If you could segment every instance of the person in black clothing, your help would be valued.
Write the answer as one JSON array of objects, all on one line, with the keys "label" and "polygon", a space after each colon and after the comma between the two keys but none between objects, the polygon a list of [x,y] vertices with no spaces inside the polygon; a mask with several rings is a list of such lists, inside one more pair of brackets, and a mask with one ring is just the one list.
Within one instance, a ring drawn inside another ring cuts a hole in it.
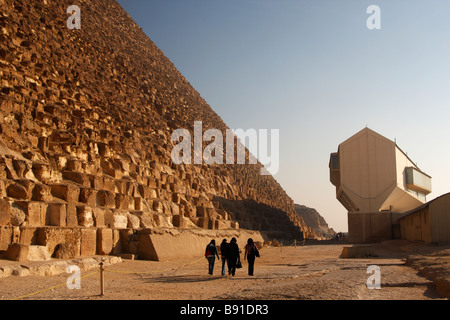
[{"label": "person in black clothing", "polygon": [[253,275],[254,271],[254,267],[255,257],[259,257],[259,252],[255,244],[251,238],[249,238],[246,246],[245,247],[244,259],[245,261],[247,257],[248,263],[248,275]]},{"label": "person in black clothing", "polygon": [[237,264],[240,260],[239,247],[238,247],[236,238],[233,237],[230,242],[227,249],[227,255],[229,275],[235,276],[236,266]]},{"label": "person in black clothing", "polygon": [[227,260],[227,253],[229,242],[228,244],[226,239],[223,239],[222,243],[221,244],[220,249],[222,261],[222,276],[226,275],[225,274],[225,264]]},{"label": "person in black clothing", "polygon": [[217,256],[218,260],[220,260],[220,258],[218,254],[217,249],[215,245],[215,240],[211,240],[211,241],[207,246],[205,252],[205,257],[207,258],[209,266],[208,268],[209,270],[209,274],[213,276],[213,272],[215,260],[215,256]]}]

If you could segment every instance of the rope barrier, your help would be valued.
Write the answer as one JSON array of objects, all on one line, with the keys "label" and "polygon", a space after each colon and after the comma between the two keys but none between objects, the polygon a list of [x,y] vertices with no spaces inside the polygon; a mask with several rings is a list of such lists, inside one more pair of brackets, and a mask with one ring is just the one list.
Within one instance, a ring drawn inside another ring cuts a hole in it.
[{"label": "rope barrier", "polygon": [[[37,294],[40,293],[54,289],[62,286],[67,285],[67,282],[65,282],[63,283],[58,285],[45,289],[35,292],[26,295],[20,296],[9,300],[17,300],[32,296]],[[81,279],[83,279],[93,275],[99,272],[97,271],[96,271],[80,278]]]},{"label": "rope barrier", "polygon": [[116,270],[104,269],[104,271],[111,272],[119,273],[132,274],[147,274],[160,273],[170,271],[176,271],[178,270],[201,260],[205,258],[204,257],[200,257],[202,258],[199,258],[190,262],[180,266],[180,267],[175,268],[171,268],[160,270],[155,271],[139,272],[126,271]]},{"label": "rope barrier", "polygon": [[[195,263],[205,258],[201,257],[190,262],[182,265],[180,267],[160,270],[156,271],[136,272],[128,271],[114,270],[103,268],[102,272],[103,271],[115,273],[132,274],[148,274],[161,273],[169,271],[173,271],[175,273],[176,271]],[[11,300],[18,300],[35,295],[41,293],[61,287],[68,284],[65,282],[55,286],[25,295],[10,299]],[[96,272],[91,273],[80,278],[81,279],[83,279],[91,276],[95,274],[99,273],[99,271],[94,271]],[[304,240],[299,243],[301,243],[305,244],[306,239],[304,239]],[[290,245],[291,246],[296,245],[296,241]],[[283,246],[281,242],[281,251]]]}]

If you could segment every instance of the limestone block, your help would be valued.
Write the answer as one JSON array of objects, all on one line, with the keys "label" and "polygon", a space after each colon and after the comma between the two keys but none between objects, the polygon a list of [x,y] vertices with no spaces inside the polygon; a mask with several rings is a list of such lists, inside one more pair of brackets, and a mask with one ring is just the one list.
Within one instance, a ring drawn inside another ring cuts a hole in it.
[{"label": "limestone block", "polygon": [[107,227],[112,228],[123,229],[127,228],[128,222],[127,215],[126,211],[122,214],[118,212],[109,211],[105,216],[105,223]]},{"label": "limestone block", "polygon": [[93,210],[94,223],[97,228],[104,227],[105,227],[105,218],[106,212],[108,212],[111,210],[104,208],[98,207],[94,207]]},{"label": "limestone block", "polygon": [[196,216],[199,217],[208,217],[208,215],[207,211],[205,207],[197,206],[196,212]]},{"label": "limestone block", "polygon": [[115,193],[115,180],[111,178],[107,177],[104,177],[103,180],[103,187],[102,189],[113,193],[114,191]]},{"label": "limestone block", "polygon": [[82,229],[81,232],[81,242],[80,255],[83,256],[92,256],[96,254],[97,246],[97,230],[95,229]]},{"label": "limestone block", "polygon": [[80,188],[74,185],[70,184],[52,184],[50,185],[51,189],[51,192],[53,196],[64,200],[70,203],[74,203],[78,202],[80,190]]},{"label": "limestone block", "polygon": [[33,163],[32,168],[34,175],[38,180],[42,182],[46,182],[50,180],[52,177],[52,173],[49,165],[41,163]]},{"label": "limestone block", "polygon": [[0,199],[0,225],[7,225],[9,224],[11,220],[10,209],[10,204],[8,200],[6,199]]},{"label": "limestone block", "polygon": [[14,168],[13,164],[12,159],[8,158],[0,158],[0,165],[1,163],[3,168],[6,172],[7,178],[10,179],[15,180],[19,178]]},{"label": "limestone block", "polygon": [[27,260],[28,261],[46,261],[51,260],[51,256],[50,255],[47,247],[46,246],[34,245],[30,245],[28,249]]},{"label": "limestone block", "polygon": [[17,199],[30,200],[31,198],[31,190],[28,190],[26,187],[19,183],[13,182],[8,186],[6,190],[7,192],[7,196],[13,198]]},{"label": "limestone block", "polygon": [[17,206],[23,208],[26,215],[26,220],[27,226],[34,227],[45,226],[47,218],[47,204],[43,202],[29,201],[16,201]]},{"label": "limestone block", "polygon": [[47,217],[48,221],[47,224],[53,226],[58,226],[65,227],[66,225],[66,219],[67,209],[66,204],[62,203],[49,203],[47,209]]},{"label": "limestone block", "polygon": [[117,209],[130,210],[134,210],[134,198],[130,196],[121,194],[116,194],[115,199],[115,205]]},{"label": "limestone block", "polygon": [[112,245],[113,247],[111,252],[112,254],[116,255],[122,252],[121,238],[120,234],[121,235],[119,230],[112,230],[113,232],[113,241]]},{"label": "limestone block", "polygon": [[19,179],[24,179],[27,170],[27,166],[25,161],[24,160],[14,159],[12,161],[14,169]]},{"label": "limestone block", "polygon": [[150,197],[150,188],[148,186],[141,184],[139,185],[138,186],[138,191],[141,197],[145,199],[149,199]]},{"label": "limestone block", "polygon": [[115,208],[116,206],[115,196],[113,192],[103,190],[99,190],[97,194],[97,204],[103,207],[111,208]]},{"label": "limestone block", "polygon": [[112,229],[106,228],[101,228],[97,229],[97,254],[100,255],[108,255],[112,252],[113,246],[113,234]]},{"label": "limestone block", "polygon": [[[7,197],[6,186],[4,181],[2,180],[0,180],[0,197],[2,198]],[[0,166],[0,171],[2,170]]]},{"label": "limestone block", "polygon": [[12,242],[12,237],[13,229],[10,227],[0,226],[0,251],[4,251],[8,249],[8,247]]},{"label": "limestone block", "polygon": [[139,229],[140,225],[140,221],[139,217],[130,213],[127,213],[127,228],[135,229]]},{"label": "limestone block", "polygon": [[37,228],[33,227],[20,227],[20,235],[18,243],[28,245],[35,244],[37,240],[36,241],[37,234],[36,232]]},{"label": "limestone block", "polygon": [[209,218],[207,217],[198,217],[197,224],[197,226],[204,229],[208,229],[209,227]]},{"label": "limestone block", "polygon": [[185,218],[181,215],[174,215],[172,219],[173,226],[179,228],[187,228],[188,226],[188,219]]},{"label": "limestone block", "polygon": [[78,226],[77,206],[73,203],[67,203],[66,206],[66,225],[69,227],[74,227]]},{"label": "limestone block", "polygon": [[37,201],[49,202],[52,200],[51,189],[49,186],[42,184],[36,184],[33,190],[32,195],[32,200]]},{"label": "limestone block", "polygon": [[98,190],[103,189],[104,186],[103,179],[102,177],[93,175],[90,175],[89,178],[91,184],[91,188]]},{"label": "limestone block", "polygon": [[80,255],[80,244],[76,245],[71,243],[62,243],[57,245],[54,252],[54,258],[59,259],[69,259],[78,258]]},{"label": "limestone block", "polygon": [[84,173],[68,171],[64,171],[63,174],[63,179],[72,181],[85,187],[89,187],[91,186],[91,182],[88,175],[84,174]]},{"label": "limestone block", "polygon": [[36,233],[36,243],[39,245],[46,246],[51,256],[55,255],[62,245],[63,245],[60,251],[59,256],[72,254],[72,258],[78,257],[80,253],[80,249],[81,231],[79,227],[68,228],[58,227],[52,227],[49,226],[37,228]]},{"label": "limestone block", "polygon": [[96,205],[97,197],[97,191],[93,189],[89,188],[80,188],[79,202],[81,202],[88,205],[93,207]]},{"label": "limestone block", "polygon": [[77,206],[77,213],[78,225],[84,227],[92,227],[94,224],[92,207],[88,206]]},{"label": "limestone block", "polygon": [[153,203],[153,210],[159,213],[163,213],[163,206],[162,202],[158,200],[154,200]]},{"label": "limestone block", "polygon": [[8,260],[24,262],[27,261],[28,253],[30,245],[19,244],[17,243],[11,243],[13,244],[9,244],[9,245],[6,252],[5,257]]}]

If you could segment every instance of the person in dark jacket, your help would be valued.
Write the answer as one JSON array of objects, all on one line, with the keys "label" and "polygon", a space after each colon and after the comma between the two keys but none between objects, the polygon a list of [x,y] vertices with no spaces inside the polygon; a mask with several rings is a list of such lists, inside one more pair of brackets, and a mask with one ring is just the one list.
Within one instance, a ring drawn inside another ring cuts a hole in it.
[{"label": "person in dark jacket", "polygon": [[235,276],[236,266],[239,261],[240,263],[240,258],[239,249],[236,238],[233,237],[230,242],[228,246],[227,257],[227,261],[228,265],[229,275]]},{"label": "person in dark jacket", "polygon": [[222,261],[222,276],[226,275],[225,274],[225,266],[227,259],[227,252],[229,243],[227,243],[227,239],[223,239],[222,243],[221,244],[220,249]]},{"label": "person in dark jacket", "polygon": [[211,275],[213,275],[214,265],[215,261],[215,257],[216,255],[219,261],[220,259],[220,258],[218,254],[217,249],[215,245],[215,240],[211,240],[211,241],[207,246],[205,250],[205,257],[207,258],[209,266],[208,268],[210,276]]},{"label": "person in dark jacket", "polygon": [[248,263],[248,275],[253,275],[254,271],[254,267],[255,257],[259,257],[259,252],[255,244],[251,238],[249,238],[245,247],[244,259],[245,261],[247,257]]}]

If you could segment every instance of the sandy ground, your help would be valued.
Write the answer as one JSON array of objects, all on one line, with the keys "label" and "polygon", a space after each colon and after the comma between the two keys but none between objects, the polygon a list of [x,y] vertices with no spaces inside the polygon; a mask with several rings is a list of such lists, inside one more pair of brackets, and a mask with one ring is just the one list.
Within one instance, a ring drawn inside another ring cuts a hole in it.
[{"label": "sandy ground", "polygon": [[[213,276],[207,274],[207,261],[204,257],[157,262],[152,261],[128,260],[107,267],[104,274],[105,282],[105,295],[100,297],[100,288],[99,273],[94,270],[81,272],[81,288],[70,290],[65,284],[70,274],[43,277],[35,276],[20,277],[12,276],[0,279],[0,299],[5,300],[20,298],[20,300],[140,300],[286,300],[294,299],[311,300],[410,300],[446,299],[439,295],[431,281],[418,274],[417,270],[405,265],[406,257],[410,254],[437,249],[433,248],[401,243],[394,248],[389,244],[380,245],[378,257],[367,259],[340,259],[343,244],[325,245],[310,245],[294,247],[269,247],[261,249],[261,257],[256,260],[254,276],[247,276],[247,263],[243,261],[243,269],[238,269],[235,277],[220,275],[221,261],[216,261],[215,271]],[[365,284],[370,274],[366,273],[368,265],[377,265],[380,269],[381,289],[369,290]]]}]

